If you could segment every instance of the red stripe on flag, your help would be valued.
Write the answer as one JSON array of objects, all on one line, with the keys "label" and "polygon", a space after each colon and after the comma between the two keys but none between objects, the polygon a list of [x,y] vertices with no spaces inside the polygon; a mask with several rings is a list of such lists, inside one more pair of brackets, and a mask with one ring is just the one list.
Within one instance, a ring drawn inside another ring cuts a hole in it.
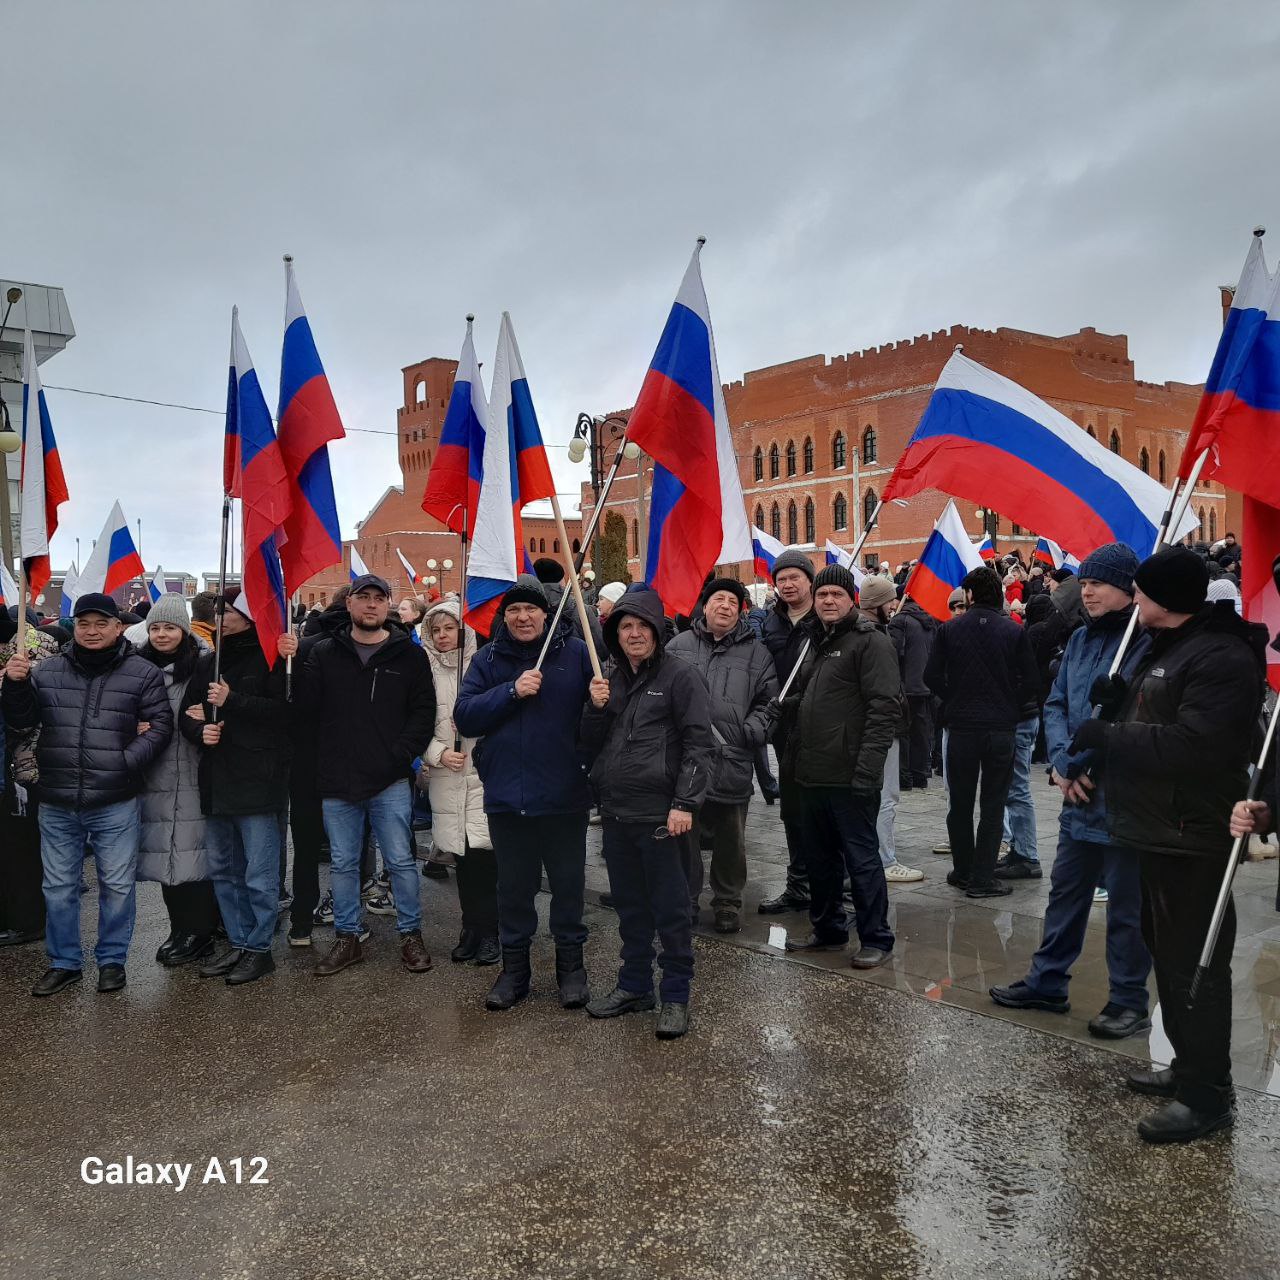
[{"label": "red stripe on flag", "polygon": [[927,565],[922,562],[917,564],[906,582],[904,594],[911,597],[928,613],[941,621],[947,621],[952,617],[947,603],[951,594],[956,588],[938,577]]}]

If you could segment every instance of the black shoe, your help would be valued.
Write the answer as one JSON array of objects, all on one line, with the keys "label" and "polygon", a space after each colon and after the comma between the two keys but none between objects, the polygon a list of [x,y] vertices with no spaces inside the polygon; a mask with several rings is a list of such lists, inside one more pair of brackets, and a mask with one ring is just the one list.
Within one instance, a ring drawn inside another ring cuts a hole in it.
[{"label": "black shoe", "polygon": [[529,995],[531,976],[529,950],[527,946],[520,948],[502,948],[503,970],[486,997],[485,1007],[491,1011],[506,1011]]},{"label": "black shoe", "polygon": [[988,884],[970,882],[966,890],[966,896],[970,898],[991,898],[1011,895],[1013,891],[1012,886],[994,881]]},{"label": "black shoe", "polygon": [[0,930],[0,947],[25,945],[43,940],[45,934],[41,931],[25,931],[13,929]]},{"label": "black shoe", "polygon": [[1006,857],[997,861],[994,873],[996,877],[1002,880],[1025,879],[1042,879],[1043,873],[1040,864],[1011,853]]},{"label": "black shoe", "polygon": [[422,873],[425,878],[436,880],[448,880],[448,870],[446,866],[438,863],[428,861],[422,864]]},{"label": "black shoe", "polygon": [[1234,1108],[1228,1103],[1220,1110],[1209,1112],[1196,1111],[1179,1101],[1172,1101],[1157,1111],[1139,1121],[1137,1127],[1140,1137],[1148,1143],[1161,1144],[1192,1141],[1233,1125],[1235,1117]]},{"label": "black shoe", "polygon": [[1176,1094],[1176,1079],[1172,1067],[1134,1072],[1127,1075],[1125,1081],[1126,1086],[1132,1091],[1146,1095],[1173,1099]]},{"label": "black shoe", "polygon": [[946,878],[947,884],[957,888],[968,890],[970,883],[969,878],[960,874],[957,870],[953,870],[947,873]]},{"label": "black shoe", "polygon": [[670,1040],[678,1038],[687,1033],[689,1022],[688,1007],[687,1003],[662,1002],[655,1030],[655,1037],[661,1040]]},{"label": "black shoe", "polygon": [[928,788],[929,780],[928,775],[912,775],[912,782],[913,788],[922,790]]},{"label": "black shoe", "polygon": [[490,935],[481,938],[474,957],[470,963],[477,967],[487,967],[498,963],[501,959],[501,948],[497,936]]},{"label": "black shoe", "polygon": [[844,949],[848,942],[847,938],[843,940],[823,940],[812,934],[803,939],[797,939],[787,938],[785,945],[785,951],[792,952],[840,951]]},{"label": "black shoe", "polygon": [[53,995],[67,986],[80,981],[82,976],[81,969],[73,970],[49,968],[33,987],[31,994],[36,997],[45,997]]},{"label": "black shoe", "polygon": [[246,950],[241,953],[240,959],[233,969],[225,976],[226,985],[242,985],[253,982],[275,971],[274,959],[270,952],[255,952]]},{"label": "black shoe", "polygon": [[1023,981],[1019,980],[1005,987],[994,986],[989,989],[989,994],[994,1003],[1003,1007],[1015,1009],[1032,1009],[1064,1014],[1070,1011],[1069,999],[1064,996],[1046,996],[1034,990]]},{"label": "black shoe", "polygon": [[766,915],[808,910],[810,906],[810,899],[806,896],[795,893],[788,889],[784,891],[774,899],[762,901],[758,907],[758,912]]},{"label": "black shoe", "polygon": [[178,937],[161,963],[168,967],[179,967],[212,954],[214,947],[213,935],[202,935],[186,934]]},{"label": "black shoe", "polygon": [[240,949],[232,947],[222,954],[201,967],[198,972],[200,977],[224,977],[231,972],[239,962],[243,953]]},{"label": "black shoe", "polygon": [[457,944],[452,950],[450,954],[451,961],[455,963],[464,963],[474,959],[480,944],[481,937],[478,931],[464,928],[461,933]]},{"label": "black shoe", "polygon": [[311,926],[305,923],[292,925],[289,930],[287,937],[288,945],[293,948],[311,947],[312,943]]},{"label": "black shoe", "polygon": [[1145,1012],[1108,1003],[1100,1013],[1088,1023],[1088,1029],[1091,1035],[1097,1038],[1118,1040],[1149,1031],[1153,1025],[1150,1018]]},{"label": "black shoe", "polygon": [[602,892],[599,896],[599,901],[600,905],[607,908],[616,910],[615,899],[613,894],[609,892]]},{"label": "black shoe", "polygon": [[100,967],[98,973],[97,992],[102,993],[112,993],[123,989],[126,985],[126,975],[124,966],[119,964],[107,964]]},{"label": "black shoe", "polygon": [[649,1011],[655,1007],[655,999],[652,991],[641,993],[627,991],[617,986],[613,991],[588,1003],[587,1012],[592,1018],[607,1019],[634,1012]]},{"label": "black shoe", "polygon": [[583,948],[581,944],[557,944],[556,949],[556,973],[561,1006],[566,1009],[577,1009],[585,1007],[590,998],[588,979],[583,960]]},{"label": "black shoe", "polygon": [[154,957],[158,963],[166,964],[168,955],[170,954],[181,936],[177,930],[172,930],[164,942],[159,947]]},{"label": "black shoe", "polygon": [[726,909],[714,911],[714,931],[721,934],[729,934],[741,932],[741,921],[738,911]]},{"label": "black shoe", "polygon": [[851,967],[857,970],[869,970],[880,967],[890,959],[891,952],[878,948],[862,947],[851,960]]}]

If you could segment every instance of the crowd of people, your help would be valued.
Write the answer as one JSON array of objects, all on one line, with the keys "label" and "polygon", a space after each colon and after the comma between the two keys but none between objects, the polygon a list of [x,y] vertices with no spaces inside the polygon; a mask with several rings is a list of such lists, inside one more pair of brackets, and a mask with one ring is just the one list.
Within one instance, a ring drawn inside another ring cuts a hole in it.
[{"label": "crowd of people", "polygon": [[[366,573],[279,639],[269,664],[242,595],[162,596],[138,617],[104,594],[82,594],[64,623],[0,615],[5,796],[0,817],[0,945],[45,944],[49,961],[32,994],[48,998],[83,978],[80,912],[86,856],[95,861],[98,916],[94,956],[100,993],[124,989],[139,880],[159,882],[171,929],[155,960],[239,987],[272,974],[274,937],[287,910],[289,947],[311,947],[317,928],[334,928],[312,971],[330,979],[366,959],[365,911],[395,917],[402,968],[417,975],[433,968],[422,933],[421,874],[454,875],[463,925],[452,961],[501,968],[484,999],[488,1010],[506,1011],[530,995],[538,895],[546,878],[559,1003],[601,1019],[657,1008],[658,1039],[686,1034],[704,883],[716,932],[740,931],[748,872],[746,814],[755,786],[779,811],[789,856],[785,882],[760,913],[808,912],[810,933],[786,941],[792,952],[853,949],[854,969],[884,966],[895,948],[887,886],[924,878],[897,858],[895,820],[902,790],[946,786],[948,884],[970,898],[996,898],[1041,873],[1032,790],[1037,760],[1061,795],[1060,831],[1041,943],[1023,980],[990,991],[998,1005],[1063,1013],[1093,902],[1105,895],[1110,999],[1088,1026],[1097,1037],[1121,1038],[1149,1031],[1148,976],[1153,966],[1174,1063],[1128,1076],[1129,1087],[1167,1101],[1138,1127],[1151,1142],[1191,1140],[1233,1122],[1229,1048],[1234,917],[1229,913],[1202,998],[1187,996],[1233,836],[1271,828],[1277,797],[1244,801],[1263,700],[1266,633],[1239,616],[1239,549],[1231,535],[1219,549],[1167,547],[1143,562],[1121,543],[1098,547],[1074,571],[1026,567],[1017,555],[967,574],[940,623],[905,593],[910,563],[863,577],[790,548],[777,557],[767,593],[729,577],[709,577],[692,616],[670,619],[652,589],[610,582],[593,595],[585,620],[564,598],[563,566],[542,560],[503,595],[490,639],[464,626],[457,599],[394,601],[387,581]],[[621,959],[609,992],[593,995],[584,957],[584,874],[588,823],[599,822]]]}]

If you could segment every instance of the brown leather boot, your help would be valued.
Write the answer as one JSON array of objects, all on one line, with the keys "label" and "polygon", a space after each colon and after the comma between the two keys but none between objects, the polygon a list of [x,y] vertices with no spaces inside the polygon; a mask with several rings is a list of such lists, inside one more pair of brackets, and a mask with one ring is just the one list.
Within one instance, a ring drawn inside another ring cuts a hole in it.
[{"label": "brown leather boot", "polygon": [[426,949],[420,930],[401,935],[402,948],[401,955],[403,965],[408,971],[418,973],[432,969],[432,960]]},{"label": "brown leather boot", "polygon": [[320,959],[314,970],[315,976],[331,976],[357,963],[361,962],[364,958],[359,938],[354,934],[337,933],[334,946]]}]

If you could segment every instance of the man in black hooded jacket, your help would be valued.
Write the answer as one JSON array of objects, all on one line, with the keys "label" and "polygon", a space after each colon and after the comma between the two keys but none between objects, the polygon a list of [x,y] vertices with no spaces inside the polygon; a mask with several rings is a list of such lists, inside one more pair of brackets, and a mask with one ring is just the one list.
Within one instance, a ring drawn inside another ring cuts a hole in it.
[{"label": "man in black hooded jacket", "polygon": [[1143,891],[1143,933],[1153,959],[1164,1027],[1176,1055],[1169,1068],[1131,1073],[1127,1082],[1134,1091],[1172,1100],[1138,1124],[1139,1135],[1153,1143],[1190,1141],[1234,1123],[1230,1051],[1231,1013],[1231,958],[1236,929],[1234,906],[1229,904],[1207,976],[1193,1005],[1188,994],[1215,905],[1232,841],[1229,824],[1235,799],[1245,791],[1264,687],[1266,631],[1241,619],[1229,601],[1206,605],[1208,575],[1203,560],[1185,546],[1164,548],[1141,565],[1134,578],[1140,622],[1154,634],[1151,646],[1128,684],[1117,678],[1099,681],[1093,693],[1105,716],[1087,721],[1076,731],[1071,750],[1101,750],[1108,789],[1108,824],[1115,841],[1132,849],[1139,860]]}]

